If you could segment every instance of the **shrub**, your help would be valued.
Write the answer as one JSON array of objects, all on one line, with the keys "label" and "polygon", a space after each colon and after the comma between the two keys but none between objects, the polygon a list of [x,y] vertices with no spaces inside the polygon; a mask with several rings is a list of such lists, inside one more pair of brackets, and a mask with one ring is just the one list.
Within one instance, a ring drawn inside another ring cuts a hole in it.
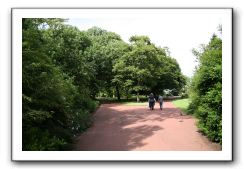
[{"label": "shrub", "polygon": [[188,113],[195,114],[198,119],[199,119],[198,126],[201,131],[208,136],[209,139],[213,141],[218,142],[222,144],[222,40],[216,36],[214,34],[209,44],[205,48],[204,46],[203,52],[196,53],[199,60],[199,66],[196,71],[191,83],[190,92],[190,96],[191,102],[188,109]]}]

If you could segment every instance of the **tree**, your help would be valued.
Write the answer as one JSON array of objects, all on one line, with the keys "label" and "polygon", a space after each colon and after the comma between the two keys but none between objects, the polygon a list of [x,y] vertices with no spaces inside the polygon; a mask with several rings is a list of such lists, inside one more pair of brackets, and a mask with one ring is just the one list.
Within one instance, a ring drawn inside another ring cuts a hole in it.
[{"label": "tree", "polygon": [[92,79],[90,85],[92,89],[92,95],[94,99],[96,95],[96,94],[100,92],[101,91],[106,91],[109,96],[111,97],[112,92],[112,88],[116,89],[117,96],[119,100],[120,98],[119,87],[115,80],[113,83],[112,80],[114,75],[112,71],[114,65],[118,58],[122,56],[127,50],[128,46],[126,43],[121,40],[120,36],[113,32],[109,32],[100,28],[96,27],[87,30],[87,35],[90,39],[92,41],[92,45],[87,49],[85,53],[87,62],[91,64],[91,66],[93,69],[93,74]]},{"label": "tree", "polygon": [[182,74],[178,64],[174,58],[173,60],[170,56],[166,56],[165,50],[154,45],[147,36],[132,36],[130,39],[131,44],[130,51],[124,54],[118,61],[115,65],[113,71],[115,72],[114,81],[118,82],[122,86],[129,92],[135,92],[137,95],[137,101],[139,101],[139,94],[146,94],[151,91],[158,93],[163,92],[164,89],[168,88],[172,88],[181,89],[185,81]]},{"label": "tree", "polygon": [[173,90],[173,89],[179,92],[183,87],[186,83],[186,79],[185,78],[183,74],[182,76],[181,70],[179,65],[175,59],[170,57],[171,56],[163,56],[159,58],[161,59],[161,64],[159,67],[157,71],[157,78],[158,82],[157,85],[154,86],[152,90],[156,93],[162,93],[164,89],[168,89]]},{"label": "tree", "polygon": [[[75,46],[65,46],[69,44],[62,42],[67,39],[59,37],[59,39],[53,35],[55,33],[65,31],[63,26],[62,28],[61,19],[23,19],[22,30],[23,34],[22,49],[23,52],[22,57],[22,83],[23,89],[22,93],[23,107],[22,113],[23,113],[22,119],[23,123],[22,129],[23,139],[23,150],[65,150],[72,141],[73,136],[79,133],[89,126],[90,120],[90,116],[89,112],[94,110],[95,106],[94,102],[90,101],[88,96],[80,92],[81,88],[77,77],[77,73],[73,68],[68,69],[69,65],[71,68],[71,58],[75,58],[78,63],[81,63],[80,52],[79,45]],[[71,33],[71,34],[76,41],[80,35]],[[61,41],[58,43],[54,43],[57,39]],[[71,54],[63,51],[70,50]],[[79,64],[73,64],[77,68]],[[65,36],[65,32],[61,35]]]},{"label": "tree", "polygon": [[[65,127],[67,121],[63,119],[67,110],[66,108],[70,103],[72,99],[68,94],[74,90],[70,79],[64,77],[59,68],[55,67],[50,58],[45,53],[45,45],[41,30],[38,29],[39,25],[45,21],[40,19],[23,19],[23,64],[22,68],[23,74],[23,92],[22,96],[23,104],[23,150],[54,150],[63,145],[68,141],[65,137],[67,136]],[[60,135],[54,134],[56,130],[60,130],[62,128],[66,136],[61,137]],[[62,125],[58,123],[61,121]]]},{"label": "tree", "polygon": [[148,37],[144,36],[132,36],[130,39],[131,44],[132,42],[131,50],[120,58],[114,67],[114,72],[116,72],[116,75],[114,80],[120,81],[124,81],[124,87],[131,88],[131,90],[137,93],[137,101],[139,101],[139,93],[142,91],[148,91],[149,89],[150,84],[154,82],[151,80],[153,77],[151,73],[152,72],[154,68],[152,63],[155,62],[156,57],[155,53],[156,51],[154,47],[150,44],[150,40]]},{"label": "tree", "polygon": [[115,40],[117,41],[113,41],[106,46],[107,50],[107,59],[111,61],[109,65],[110,74],[109,79],[109,83],[107,83],[106,87],[107,89],[114,88],[115,88],[115,92],[118,100],[120,100],[121,92],[121,84],[120,82],[115,80],[114,76],[116,75],[113,71],[113,67],[122,56],[129,51],[129,45],[121,40]]},{"label": "tree", "polygon": [[89,83],[90,77],[92,74],[90,68],[91,70],[90,65],[86,63],[85,59],[84,54],[85,49],[89,47],[91,44],[91,42],[85,34],[85,33],[80,31],[76,28],[68,25],[64,25],[62,23],[59,27],[52,29],[51,28],[44,31],[44,35],[49,47],[47,49],[47,53],[52,59],[54,63],[58,66],[66,73],[70,76],[74,78],[74,81],[77,86],[79,86],[80,90],[86,90]]},{"label": "tree", "polygon": [[199,119],[198,125],[201,131],[207,135],[211,140],[222,143],[222,40],[215,35],[213,35],[208,45],[207,45],[199,52],[197,52],[197,56],[199,64],[197,69],[192,80],[190,95],[191,103],[189,107],[189,111],[195,114]]}]

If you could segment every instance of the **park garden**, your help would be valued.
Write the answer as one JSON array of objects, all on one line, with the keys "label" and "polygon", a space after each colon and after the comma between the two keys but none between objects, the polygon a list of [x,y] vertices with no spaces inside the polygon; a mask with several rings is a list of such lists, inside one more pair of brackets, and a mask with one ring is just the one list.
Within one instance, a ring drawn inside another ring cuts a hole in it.
[{"label": "park garden", "polygon": [[[73,26],[65,24],[66,19],[59,19],[27,18],[22,20],[22,103],[23,107],[22,112],[22,144],[23,150],[30,151],[55,150],[72,150],[73,139],[89,128],[93,122],[92,118],[93,114],[99,106],[104,103],[122,102],[128,104],[142,104],[143,101],[147,101],[147,96],[151,93],[163,95],[165,99],[178,98],[172,102],[186,114],[192,115],[198,119],[198,129],[213,142],[222,143],[222,40],[214,34],[207,44],[203,45],[198,49],[192,49],[198,64],[195,70],[193,77],[187,77],[182,74],[180,67],[176,59],[171,56],[168,48],[158,46],[152,42],[148,36],[142,35],[134,35],[130,37],[129,43],[122,40],[119,34],[97,27],[92,27],[84,32]],[[221,33],[221,26],[219,30]]]}]

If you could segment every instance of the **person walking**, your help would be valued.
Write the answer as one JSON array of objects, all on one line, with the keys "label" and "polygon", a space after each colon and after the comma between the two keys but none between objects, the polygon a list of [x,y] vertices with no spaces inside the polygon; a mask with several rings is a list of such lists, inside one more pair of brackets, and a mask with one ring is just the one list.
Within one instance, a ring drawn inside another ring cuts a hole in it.
[{"label": "person walking", "polygon": [[152,92],[149,96],[148,100],[149,104],[149,107],[152,111],[154,109],[155,101],[156,101]]},{"label": "person walking", "polygon": [[164,109],[163,108],[163,96],[159,95],[158,100],[160,106],[160,110]]}]

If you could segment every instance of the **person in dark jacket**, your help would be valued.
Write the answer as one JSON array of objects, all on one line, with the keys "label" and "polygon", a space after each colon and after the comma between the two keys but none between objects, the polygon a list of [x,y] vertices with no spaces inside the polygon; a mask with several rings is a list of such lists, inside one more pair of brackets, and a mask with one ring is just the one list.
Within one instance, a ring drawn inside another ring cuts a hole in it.
[{"label": "person in dark jacket", "polygon": [[152,111],[154,108],[154,106],[156,101],[152,92],[149,96],[148,100],[149,104],[149,107]]}]

